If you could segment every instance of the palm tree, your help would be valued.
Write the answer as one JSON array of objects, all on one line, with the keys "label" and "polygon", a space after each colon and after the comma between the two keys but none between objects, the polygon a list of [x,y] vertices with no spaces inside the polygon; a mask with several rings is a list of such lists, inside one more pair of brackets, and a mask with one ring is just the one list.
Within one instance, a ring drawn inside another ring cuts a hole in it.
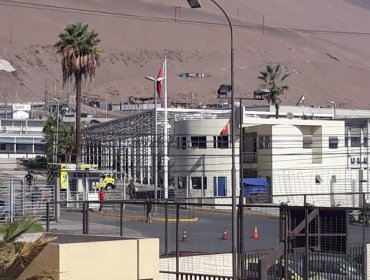
[{"label": "palm tree", "polygon": [[97,33],[94,31],[88,31],[88,24],[79,23],[67,25],[63,32],[59,36],[59,41],[53,46],[57,48],[57,53],[62,54],[62,61],[61,61],[63,76],[63,87],[68,79],[72,79],[75,78],[76,102],[76,129],[75,133],[76,137],[76,164],[78,165],[81,161],[81,146],[82,142],[81,131],[81,98],[82,78],[84,77],[86,82],[87,77],[89,77],[91,82],[95,75],[96,69],[100,64],[100,56],[102,50],[99,46],[100,40]]},{"label": "palm tree", "polygon": [[68,162],[68,163],[72,162],[72,156],[75,151],[75,130],[73,126],[68,125],[62,122],[62,126],[60,128],[59,139],[60,143],[59,147],[62,159],[61,158],[62,162]]},{"label": "palm tree", "polygon": [[[25,217],[14,221],[7,225],[5,234],[0,242],[0,279],[19,279],[19,277],[27,267],[37,256],[53,238],[48,238],[43,235],[34,241],[26,242],[18,242],[18,240],[24,233],[28,232],[32,225],[36,223],[37,219]],[[56,273],[52,271],[43,271],[27,279],[56,279]]]},{"label": "palm tree", "polygon": [[[45,144],[45,152],[48,162],[52,160],[54,153],[55,145],[57,145],[56,141],[57,129],[57,116],[49,116],[43,128],[43,131],[46,143]],[[61,118],[59,118],[59,123],[61,123]],[[59,143],[59,138],[58,141]]]},{"label": "palm tree", "polygon": [[49,116],[47,120],[43,129],[45,140],[45,151],[48,161],[51,161],[55,150],[54,149],[55,145],[58,145],[58,150],[57,161],[72,163],[72,156],[75,151],[75,131],[74,127],[66,123],[65,124],[60,116],[59,118],[58,139],[58,143],[56,143],[57,126],[58,122],[57,120],[58,116]]},{"label": "palm tree", "polygon": [[264,84],[261,84],[261,87],[269,90],[269,94],[267,95],[267,99],[268,103],[274,104],[276,111],[276,120],[279,115],[279,108],[281,101],[279,96],[284,94],[289,88],[287,85],[280,85],[284,80],[290,76],[293,72],[284,67],[279,64],[275,65],[274,64],[270,64],[266,66],[266,70],[260,72],[258,79],[262,80]]}]

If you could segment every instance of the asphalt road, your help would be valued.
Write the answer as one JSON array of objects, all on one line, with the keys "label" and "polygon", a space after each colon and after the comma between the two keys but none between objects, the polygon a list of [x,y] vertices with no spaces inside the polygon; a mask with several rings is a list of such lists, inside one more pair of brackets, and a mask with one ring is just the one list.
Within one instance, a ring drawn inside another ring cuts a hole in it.
[{"label": "asphalt road", "polygon": [[[204,253],[224,253],[231,252],[231,215],[228,213],[181,210],[180,217],[178,238],[180,251]],[[145,223],[145,211],[143,207],[141,211],[135,211],[136,215],[132,215],[128,210],[124,212],[123,231],[123,235],[129,237],[154,237],[160,239],[160,246],[161,254],[170,253],[176,251],[176,222],[168,222],[167,246],[166,243],[165,224],[161,213],[157,214],[153,213],[153,223]],[[273,249],[279,244],[279,222],[278,218],[246,215],[243,240],[245,251],[256,251]],[[120,231],[119,212],[114,215],[108,212],[100,213],[89,212],[89,234],[100,234],[119,235]],[[357,244],[363,242],[363,230],[362,225],[348,225],[348,244]],[[62,211],[61,218],[65,221],[80,225],[77,229],[82,230],[82,216],[81,212],[69,211]],[[255,224],[258,227],[259,239],[253,239],[252,236]],[[370,228],[365,228],[365,241],[370,242]],[[225,228],[227,232],[227,240],[223,240]],[[193,218],[194,215],[198,218],[196,222]],[[171,217],[175,213],[169,212]],[[183,232],[186,231],[186,239]]]}]

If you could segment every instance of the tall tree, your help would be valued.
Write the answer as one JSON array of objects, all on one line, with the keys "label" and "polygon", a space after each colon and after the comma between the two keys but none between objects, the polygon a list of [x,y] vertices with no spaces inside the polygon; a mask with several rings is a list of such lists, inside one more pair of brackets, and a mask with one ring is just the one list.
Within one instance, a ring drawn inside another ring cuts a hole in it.
[{"label": "tall tree", "polygon": [[88,31],[88,24],[79,23],[67,25],[63,32],[59,36],[59,41],[54,45],[57,49],[57,53],[62,54],[62,61],[61,61],[63,76],[63,87],[68,79],[75,79],[76,101],[76,135],[76,165],[81,162],[82,139],[81,132],[81,100],[82,78],[84,77],[86,82],[87,77],[89,77],[91,82],[95,75],[96,69],[100,64],[100,55],[103,51],[99,46],[100,40],[97,33],[94,31]]},{"label": "tall tree", "polygon": [[[48,162],[52,161],[54,153],[55,153],[55,145],[59,145],[56,142],[58,117],[56,116],[49,116],[43,128],[43,131],[45,139],[45,152],[47,159]],[[59,118],[59,123],[61,123],[61,118]],[[58,141],[59,143],[59,138]]]},{"label": "tall tree", "polygon": [[266,66],[265,71],[261,71],[258,79],[262,80],[264,84],[261,84],[261,87],[269,90],[269,94],[266,96],[268,103],[275,105],[276,113],[276,120],[279,115],[279,108],[281,101],[279,96],[284,94],[289,88],[288,85],[282,85],[281,83],[288,77],[293,74],[293,72],[284,67],[279,64],[275,65],[276,64],[270,64]]},{"label": "tall tree", "polygon": [[[57,144],[58,148],[58,153],[56,156],[57,162],[72,162],[72,156],[75,151],[75,132],[74,127],[69,124],[63,122],[63,118],[59,117],[59,123],[57,117],[58,116],[49,116],[44,126],[43,131],[46,143],[45,144],[45,152],[49,163],[50,162],[56,150],[55,147]],[[55,136],[58,134],[58,137]]]},{"label": "tall tree", "polygon": [[75,130],[73,126],[67,125],[63,123],[62,127],[60,128],[60,132],[59,136],[61,140],[60,143],[60,152],[62,153],[61,158],[62,162],[72,162],[72,155],[74,154],[75,150]]}]

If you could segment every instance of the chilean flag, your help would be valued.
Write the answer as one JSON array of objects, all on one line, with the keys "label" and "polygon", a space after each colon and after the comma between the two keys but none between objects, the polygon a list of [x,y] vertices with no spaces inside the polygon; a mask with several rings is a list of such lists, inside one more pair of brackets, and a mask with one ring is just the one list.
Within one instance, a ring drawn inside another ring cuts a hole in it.
[{"label": "chilean flag", "polygon": [[163,65],[162,66],[158,73],[157,80],[159,79],[163,79],[159,81],[157,81],[157,93],[160,98],[161,98],[162,94],[162,84],[164,76]]},{"label": "chilean flag", "polygon": [[223,128],[220,133],[220,136],[225,136],[229,134],[229,121]]}]

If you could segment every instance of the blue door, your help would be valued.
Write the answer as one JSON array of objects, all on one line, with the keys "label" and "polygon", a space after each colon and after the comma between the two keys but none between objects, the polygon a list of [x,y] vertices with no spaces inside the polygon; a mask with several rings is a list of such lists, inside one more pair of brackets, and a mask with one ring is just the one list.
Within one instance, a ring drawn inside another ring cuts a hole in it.
[{"label": "blue door", "polygon": [[227,178],[225,177],[214,177],[214,196],[226,196],[226,184]]}]

